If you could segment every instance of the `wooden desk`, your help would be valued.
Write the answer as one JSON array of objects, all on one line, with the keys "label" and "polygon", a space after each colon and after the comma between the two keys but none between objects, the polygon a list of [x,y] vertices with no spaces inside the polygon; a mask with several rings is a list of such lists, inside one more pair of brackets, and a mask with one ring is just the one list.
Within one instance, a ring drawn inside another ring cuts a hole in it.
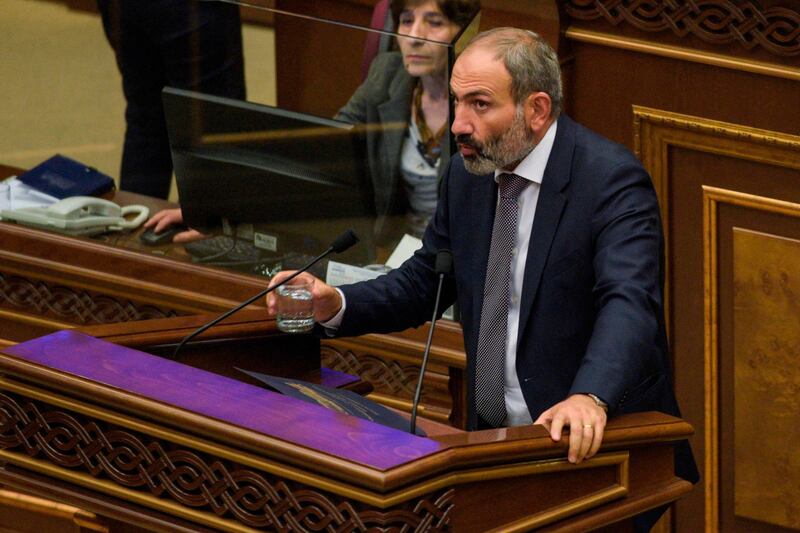
[{"label": "wooden desk", "polygon": [[565,444],[554,444],[542,427],[532,426],[466,433],[457,430],[426,439],[333,412],[198,369],[67,330],[4,349],[0,362],[0,411],[5,422],[0,428],[0,481],[12,488],[53,498],[96,514],[99,526],[114,531],[250,531],[256,529],[275,531],[339,530],[358,531],[488,531],[496,528],[506,531],[577,531],[617,523],[638,512],[673,500],[691,489],[690,483],[674,478],[671,442],[691,434],[691,426],[680,420],[653,412],[618,418],[609,425],[600,455],[577,466],[565,462]]},{"label": "wooden desk", "polygon": [[[112,234],[99,240],[73,237],[0,222],[0,348],[60,330],[117,324],[114,334],[122,334],[128,326],[133,335],[138,321],[203,315],[205,320],[234,306],[264,288],[266,279],[192,263],[181,246],[147,247],[138,242],[139,231],[127,234]],[[418,375],[419,362],[427,336],[427,327],[389,335],[369,335],[356,338],[327,340],[322,343],[322,364],[329,369],[361,377],[373,390],[371,398],[397,409],[409,411]],[[444,320],[437,328],[422,397],[422,413],[436,420],[463,427],[465,394],[463,379],[465,361],[460,326]],[[142,203],[155,211],[171,205],[165,201],[118,191],[113,199],[121,204]],[[19,173],[20,169],[0,166],[0,178]],[[255,303],[248,308],[261,311],[267,319],[263,303]]]},{"label": "wooden desk", "polygon": [[[3,467],[0,478],[5,487],[72,505],[74,519],[94,529],[129,531],[132,525],[147,530],[173,531],[275,529],[274,524],[301,529],[316,520],[346,528],[348,524],[434,525],[431,530],[482,531],[495,527],[523,530],[539,527],[566,531],[616,522],[647,508],[673,500],[691,488],[672,475],[672,442],[692,432],[683,421],[652,414],[616,419],[608,429],[602,456],[579,467],[564,463],[564,445],[554,445],[542,428],[530,427],[467,434],[435,427],[429,440],[298,406],[240,382],[120,346],[93,341],[75,332],[61,331],[43,339],[13,344],[55,331],[79,328],[118,343],[158,352],[204,320],[203,315],[219,313],[263,287],[262,279],[191,264],[177,258],[85,239],[72,238],[0,222],[0,281],[7,296],[0,305],[0,327],[5,347],[0,366],[7,434],[0,433]],[[438,406],[463,403],[463,354],[459,329],[446,323],[437,334],[425,400],[434,414]],[[327,344],[323,349],[361,361],[390,360],[394,366],[415,367],[427,332],[412,331],[390,336],[374,335]],[[274,331],[274,322],[255,306],[209,334],[207,340],[228,342]],[[133,375],[150,388],[131,390]],[[222,413],[223,405],[237,407]]]}]

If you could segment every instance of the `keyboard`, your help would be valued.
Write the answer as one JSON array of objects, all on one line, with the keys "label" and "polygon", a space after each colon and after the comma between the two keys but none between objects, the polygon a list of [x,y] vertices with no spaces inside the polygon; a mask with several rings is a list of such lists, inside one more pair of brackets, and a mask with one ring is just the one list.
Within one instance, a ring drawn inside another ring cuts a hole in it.
[{"label": "keyboard", "polygon": [[255,247],[251,242],[233,238],[225,235],[221,235],[185,244],[184,247],[196,262],[211,263],[242,262],[252,262],[259,261],[273,254]]},{"label": "keyboard", "polygon": [[[303,253],[291,252],[280,255],[256,247],[248,241],[238,240],[223,235],[188,243],[183,246],[195,262],[206,264],[210,266],[222,266],[253,274],[269,277],[282,270],[296,270],[306,265],[314,257]],[[316,276],[324,279],[327,267],[327,259],[316,264],[310,271]]]}]

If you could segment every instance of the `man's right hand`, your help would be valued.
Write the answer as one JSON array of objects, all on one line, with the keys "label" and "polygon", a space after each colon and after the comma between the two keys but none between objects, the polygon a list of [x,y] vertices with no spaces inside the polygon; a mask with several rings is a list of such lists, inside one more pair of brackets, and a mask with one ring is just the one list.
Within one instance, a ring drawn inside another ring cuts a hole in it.
[{"label": "man's right hand", "polygon": [[[154,228],[155,233],[160,233],[170,226],[174,225],[183,224],[182,212],[180,208],[173,208],[160,211],[144,223],[144,228]],[[183,243],[197,240],[205,238],[205,235],[194,229],[189,229],[176,234],[173,238],[173,242],[178,243]]]},{"label": "man's right hand", "polygon": [[[311,291],[314,305],[314,318],[316,322],[321,323],[326,322],[335,316],[342,307],[342,301],[340,293],[333,287],[325,283],[311,274],[304,272],[289,282],[289,284],[298,283],[312,283]],[[275,292],[271,292],[266,296],[268,311],[271,317],[276,315],[276,302],[277,298]],[[270,283],[270,287],[277,285],[297,271],[281,271],[273,277]]]}]

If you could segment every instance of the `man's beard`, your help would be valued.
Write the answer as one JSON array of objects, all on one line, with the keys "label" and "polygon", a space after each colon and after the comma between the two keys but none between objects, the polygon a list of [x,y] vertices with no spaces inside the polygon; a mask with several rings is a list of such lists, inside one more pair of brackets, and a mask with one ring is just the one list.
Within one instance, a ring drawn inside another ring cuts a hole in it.
[{"label": "man's beard", "polygon": [[465,167],[472,174],[481,175],[491,173],[498,169],[503,169],[519,162],[527,156],[536,146],[534,134],[525,123],[523,107],[518,106],[512,123],[509,129],[499,135],[487,139],[485,143],[480,142],[468,135],[460,135],[455,138],[457,143],[468,145],[475,149],[475,155],[463,156]]}]

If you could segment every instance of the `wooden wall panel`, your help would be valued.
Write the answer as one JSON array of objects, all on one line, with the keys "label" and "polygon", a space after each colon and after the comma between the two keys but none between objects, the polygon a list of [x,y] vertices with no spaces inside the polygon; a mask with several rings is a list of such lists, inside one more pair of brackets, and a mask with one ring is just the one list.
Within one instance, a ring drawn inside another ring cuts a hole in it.
[{"label": "wooden wall panel", "polygon": [[[669,331],[674,360],[677,392],[683,408],[683,415],[694,424],[698,434],[691,440],[704,477],[699,489],[678,504],[674,523],[677,531],[755,531],[765,525],[736,515],[736,443],[760,438],[733,419],[738,392],[734,376],[736,342],[734,269],[733,246],[734,227],[800,239],[800,215],[793,215],[800,204],[800,137],[788,134],[635,106],[633,127],[636,152],[652,175],[659,195],[667,237],[667,290]],[[791,512],[791,498],[776,503],[785,512]],[[780,411],[780,417],[800,415],[790,409]],[[794,268],[794,276],[800,276],[800,263],[786,263]],[[800,485],[800,478],[792,474],[788,482]],[[770,312],[770,319],[780,322],[783,317]]]},{"label": "wooden wall panel", "polygon": [[[800,461],[795,446],[786,446],[786,442],[797,442],[800,438],[800,427],[796,422],[800,406],[800,318],[800,241],[733,227],[733,346],[734,434],[733,460],[735,465],[733,486],[734,514],[739,517],[793,529],[800,529]],[[781,439],[760,439],[753,436],[771,434],[782,435]]]},{"label": "wooden wall panel", "polygon": [[[788,256],[777,258],[773,249],[777,240],[787,244],[800,238],[800,204],[716,187],[704,187],[705,329],[705,380],[706,412],[704,424],[707,487],[706,496],[707,530],[759,532],[785,531],[780,524],[796,514],[797,498],[790,495],[800,484],[800,470],[793,466],[797,454],[788,448],[785,456],[774,452],[763,439],[758,427],[773,420],[795,420],[800,413],[795,402],[779,401],[786,393],[785,379],[797,374],[798,363],[783,368],[780,379],[771,373],[777,358],[785,357],[800,333],[797,314],[788,315],[774,305],[783,300],[800,272],[800,266]],[[743,361],[752,376],[773,376],[768,402],[756,403],[756,383],[741,373]],[[752,499],[755,495],[776,496],[756,514],[752,512],[752,504],[742,508],[742,498]],[[754,467],[761,475],[780,472],[768,485],[760,484],[753,476]],[[747,313],[744,302],[759,292],[757,314]],[[758,289],[748,279],[753,269],[757,269]],[[741,409],[755,413],[756,418],[744,419]],[[770,425],[769,431],[779,433],[781,427]],[[796,393],[796,385],[790,383],[787,388]],[[791,439],[791,430],[780,438]]]},{"label": "wooden wall panel", "polygon": [[[600,46],[590,43],[574,42],[571,47],[574,59],[571,71],[574,82],[565,89],[565,97],[569,103],[570,115],[581,123],[622,144],[633,146],[633,105],[639,105],[769,130],[796,134],[800,133],[800,69],[795,80],[774,76],[760,76],[750,72],[617,48],[613,46]],[[612,40],[611,45],[619,44],[619,40]]]},{"label": "wooden wall panel", "polygon": [[[333,116],[348,100],[361,83],[360,66],[367,35],[363,30],[329,24],[299,17],[277,14],[275,18],[276,76],[278,105],[282,108],[323,116]],[[332,7],[329,1],[309,0],[278,0],[277,8],[330,20],[343,20],[362,27],[369,27],[372,9],[365,0],[339,1]]]}]

